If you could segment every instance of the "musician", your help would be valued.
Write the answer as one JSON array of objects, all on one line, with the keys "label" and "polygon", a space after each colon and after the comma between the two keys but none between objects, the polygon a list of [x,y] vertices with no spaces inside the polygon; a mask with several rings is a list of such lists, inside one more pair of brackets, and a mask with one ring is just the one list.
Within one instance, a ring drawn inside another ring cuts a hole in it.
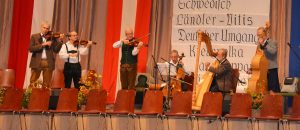
[{"label": "musician", "polygon": [[73,81],[75,88],[80,89],[80,85],[79,83],[81,76],[81,68],[80,59],[81,61],[80,55],[87,55],[88,53],[88,48],[92,43],[92,41],[88,41],[87,45],[85,46],[80,44],[78,40],[78,37],[77,32],[73,31],[69,33],[68,32],[68,37],[69,41],[64,44],[63,45],[59,53],[60,58],[64,60],[65,61],[64,68],[64,75],[65,87],[70,89],[72,80],[73,78]]},{"label": "musician", "polygon": [[214,73],[214,78],[210,88],[210,91],[215,92],[223,92],[227,93],[232,91],[233,84],[232,83],[233,76],[232,72],[232,68],[230,63],[227,59],[227,50],[223,48],[218,50],[216,58],[216,62],[218,65],[218,67],[211,66],[209,62],[205,63],[205,68],[206,70]]},{"label": "musician", "polygon": [[136,40],[135,39],[133,36],[133,29],[131,28],[126,28],[125,31],[126,38],[119,41],[117,41],[113,44],[113,48],[121,48],[122,55],[121,58],[120,74],[122,89],[135,89],[135,82],[137,74],[137,67],[138,55],[140,48],[144,45],[142,44],[144,43],[140,42],[136,45],[138,46],[132,45],[132,41]]},{"label": "musician", "polygon": [[[181,59],[184,57],[180,56],[179,55],[179,54],[177,50],[173,50],[171,51],[170,60],[171,58],[170,63],[174,66],[172,67],[171,65],[171,69],[177,69],[176,70],[176,71],[174,70],[174,72],[179,72],[178,71],[179,68],[183,69],[183,71],[185,71],[184,66],[184,64]],[[181,90],[183,91],[187,91],[188,87],[185,83],[181,83]],[[181,78],[179,79],[177,80],[184,80]],[[167,61],[166,64],[168,64]]]},{"label": "musician", "polygon": [[268,78],[268,90],[271,92],[269,93],[276,92],[280,92],[279,81],[278,77],[278,73],[277,54],[277,41],[271,40],[268,36],[268,30],[263,27],[259,27],[257,30],[258,42],[258,46],[259,46],[261,50],[263,50],[265,57],[268,59],[269,63],[267,76]]},{"label": "musician", "polygon": [[40,27],[41,32],[31,35],[29,50],[32,54],[30,64],[29,66],[31,69],[30,86],[28,87],[33,87],[33,83],[35,83],[40,76],[41,72],[43,72],[43,87],[50,87],[50,81],[52,77],[52,73],[55,68],[55,53],[58,53],[62,45],[61,41],[60,43],[62,36],[58,39],[54,38],[50,38],[46,37],[46,36],[50,29],[50,24],[46,22],[43,22]]}]

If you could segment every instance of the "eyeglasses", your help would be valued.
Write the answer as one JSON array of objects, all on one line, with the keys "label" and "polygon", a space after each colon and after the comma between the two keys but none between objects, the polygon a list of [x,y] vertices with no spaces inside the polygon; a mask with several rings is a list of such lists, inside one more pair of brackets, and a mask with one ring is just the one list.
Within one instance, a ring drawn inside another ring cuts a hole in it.
[{"label": "eyeglasses", "polygon": [[43,27],[43,29],[45,29],[49,30],[51,28],[49,27]]}]

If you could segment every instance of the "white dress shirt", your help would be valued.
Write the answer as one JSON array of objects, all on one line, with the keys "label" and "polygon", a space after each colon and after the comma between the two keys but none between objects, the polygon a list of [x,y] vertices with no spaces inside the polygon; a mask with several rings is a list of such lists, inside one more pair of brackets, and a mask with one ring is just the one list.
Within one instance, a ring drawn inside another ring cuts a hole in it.
[{"label": "white dress shirt", "polygon": [[[45,47],[43,47],[42,57],[40,58],[44,59],[47,59]],[[42,32],[41,34],[43,43],[46,42],[46,39],[44,38]]]},{"label": "white dress shirt", "polygon": [[[68,57],[69,59],[69,63],[76,63],[80,62],[80,55],[85,55],[89,54],[88,53],[88,48],[81,45],[79,45],[78,50],[77,49],[77,47],[76,47],[71,43],[69,41],[65,44],[63,44],[61,49],[59,53],[59,56],[60,58],[65,60],[65,62],[68,62]],[[73,50],[77,51],[77,52],[79,55],[74,57],[70,57],[67,51],[66,46],[68,47],[68,51],[72,51]],[[77,57],[79,56],[79,58]],[[77,60],[79,59],[79,61]]]}]

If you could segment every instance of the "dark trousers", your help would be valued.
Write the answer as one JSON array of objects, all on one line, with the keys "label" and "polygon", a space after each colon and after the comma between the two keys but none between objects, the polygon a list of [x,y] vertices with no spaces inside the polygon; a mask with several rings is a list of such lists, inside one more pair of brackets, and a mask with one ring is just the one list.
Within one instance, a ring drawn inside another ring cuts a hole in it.
[{"label": "dark trousers", "polygon": [[211,84],[210,89],[209,91],[212,92],[221,92],[219,89],[216,78],[214,77]]},{"label": "dark trousers", "polygon": [[268,80],[268,88],[269,92],[271,90],[275,92],[280,92],[279,80],[278,75],[278,68],[273,68],[275,69],[269,69],[268,72],[267,76]]},{"label": "dark trousers", "polygon": [[71,86],[72,78],[73,80],[73,81],[75,88],[79,89],[80,87],[79,80],[80,82],[81,74],[81,67],[80,63],[68,63],[67,61],[64,65],[64,74],[65,88],[70,88]]},{"label": "dark trousers", "polygon": [[120,70],[120,74],[122,89],[135,89],[135,82],[137,74],[137,65],[135,64],[122,64]]}]

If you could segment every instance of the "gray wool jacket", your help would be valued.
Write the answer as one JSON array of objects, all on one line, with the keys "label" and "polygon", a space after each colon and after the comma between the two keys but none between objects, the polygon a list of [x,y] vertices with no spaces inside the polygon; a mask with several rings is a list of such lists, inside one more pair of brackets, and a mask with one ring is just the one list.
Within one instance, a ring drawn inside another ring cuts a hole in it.
[{"label": "gray wool jacket", "polygon": [[269,67],[267,68],[271,69],[278,68],[277,57],[277,52],[278,48],[277,44],[278,45],[277,41],[269,39],[268,39],[263,46],[261,44],[260,46],[269,62]]}]

